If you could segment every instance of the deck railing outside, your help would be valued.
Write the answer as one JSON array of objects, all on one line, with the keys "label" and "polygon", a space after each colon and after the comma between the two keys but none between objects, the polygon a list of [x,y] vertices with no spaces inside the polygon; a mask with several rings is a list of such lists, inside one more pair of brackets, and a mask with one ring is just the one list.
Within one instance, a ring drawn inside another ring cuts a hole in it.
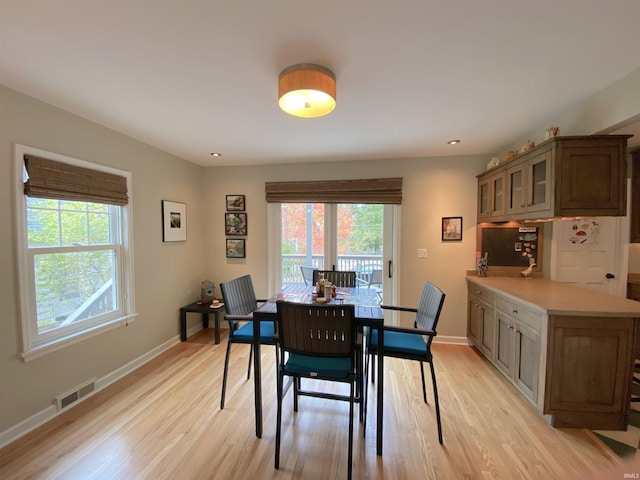
[{"label": "deck railing outside", "polygon": [[[381,255],[343,255],[338,257],[338,263],[334,269],[344,271],[355,271],[360,284],[367,285],[370,281],[373,270],[382,270],[383,259]],[[300,266],[307,265],[307,255],[297,254],[282,254],[282,276],[283,286],[294,284],[304,284]],[[313,255],[310,266],[316,269],[331,269],[332,265],[324,265],[324,257],[321,255]]]}]

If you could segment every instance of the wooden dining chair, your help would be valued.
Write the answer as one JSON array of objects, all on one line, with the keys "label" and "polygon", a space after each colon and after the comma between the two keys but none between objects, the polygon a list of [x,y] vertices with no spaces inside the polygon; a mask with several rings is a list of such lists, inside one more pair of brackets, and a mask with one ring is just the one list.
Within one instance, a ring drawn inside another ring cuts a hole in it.
[{"label": "wooden dining chair", "polygon": [[314,270],[313,275],[313,285],[316,285],[319,279],[323,278],[329,281],[334,285],[338,287],[348,287],[352,288],[356,287],[356,272],[354,271],[319,270]]},{"label": "wooden dining chair", "polygon": [[[436,328],[446,295],[436,286],[426,281],[417,308],[411,308],[381,305],[382,309],[415,313],[414,328],[406,328],[391,326],[384,326],[384,344],[381,348],[378,342],[378,330],[372,329],[366,343],[366,353],[365,378],[368,374],[368,367],[370,358],[372,371],[371,378],[373,383],[375,375],[375,354],[382,354],[386,356],[416,361],[420,362],[420,367],[424,402],[428,404],[426,389],[423,362],[429,363],[433,387],[439,443],[443,442],[437,385],[431,350],[432,339],[437,335]],[[366,412],[367,398],[365,381],[364,402],[365,406],[364,413],[366,422]]]},{"label": "wooden dining chair", "polygon": [[[258,308],[258,304],[265,301],[256,299],[251,276],[247,275],[229,281],[220,283],[221,290],[226,313],[225,318],[230,326],[223,373],[223,379],[220,408],[224,409],[229,362],[231,347],[234,343],[251,345],[247,374],[247,379],[250,378],[254,336],[253,331],[253,311]],[[260,321],[260,344],[277,345],[275,337],[275,321]]]},{"label": "wooden dining chair", "polygon": [[[277,375],[277,418],[274,467],[279,470],[280,456],[282,413],[282,403],[288,389],[284,390],[284,376],[292,377],[294,408],[294,412],[298,412],[298,396],[309,396],[349,402],[349,423],[348,478],[352,478],[353,448],[353,417],[356,383],[359,376],[356,350],[357,336],[354,306],[345,304],[335,305],[314,305],[295,303],[277,300],[277,316],[279,349]],[[299,386],[301,378],[349,383],[349,396],[318,391],[304,390]]]}]

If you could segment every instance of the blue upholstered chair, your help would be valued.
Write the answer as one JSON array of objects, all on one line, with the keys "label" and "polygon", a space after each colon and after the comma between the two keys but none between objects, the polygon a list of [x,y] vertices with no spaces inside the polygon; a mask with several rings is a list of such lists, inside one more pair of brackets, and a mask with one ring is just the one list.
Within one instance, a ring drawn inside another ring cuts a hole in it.
[{"label": "blue upholstered chair", "polygon": [[[381,305],[383,309],[415,313],[414,328],[405,328],[389,326],[384,326],[384,345],[382,350],[378,343],[378,332],[373,328],[367,342],[366,350],[367,358],[367,372],[370,357],[372,369],[371,377],[374,382],[375,354],[381,354],[390,357],[412,360],[420,362],[423,394],[424,402],[427,403],[427,398],[423,362],[429,363],[431,373],[434,395],[439,442],[442,443],[442,432],[436,378],[433,363],[433,357],[431,351],[431,345],[433,338],[437,335],[436,328],[446,295],[436,286],[426,281],[417,308],[410,308]],[[366,392],[364,396],[366,418]]]},{"label": "blue upholstered chair", "polygon": [[[220,408],[224,408],[230,353],[232,344],[237,343],[251,345],[247,374],[247,380],[250,376],[253,348],[253,312],[263,300],[257,300],[254,291],[251,276],[247,275],[220,284],[226,313],[225,318],[229,324],[229,333],[224,366],[222,390]],[[275,332],[275,321],[261,321],[260,326],[260,344],[276,345]]]},{"label": "blue upholstered chair", "polygon": [[[277,420],[275,454],[275,468],[279,469],[283,395],[289,390],[284,388],[284,377],[289,376],[293,381],[294,411],[298,412],[298,396],[308,396],[349,401],[349,429],[348,478],[351,479],[353,458],[353,412],[356,399],[355,390],[358,377],[357,367],[360,363],[356,361],[357,350],[357,334],[353,305],[312,305],[286,302],[279,300],[277,304],[278,339],[279,345],[277,377]],[[317,391],[303,390],[300,385],[301,378],[348,383],[350,387],[349,396]]]}]

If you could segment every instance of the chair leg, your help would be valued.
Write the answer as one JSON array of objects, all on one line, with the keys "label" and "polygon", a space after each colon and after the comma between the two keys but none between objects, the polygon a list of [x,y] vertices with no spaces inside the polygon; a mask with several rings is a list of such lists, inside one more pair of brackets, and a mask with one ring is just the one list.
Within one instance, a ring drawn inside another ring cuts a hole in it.
[{"label": "chair leg", "polygon": [[[348,469],[348,480],[351,480],[352,476],[353,452],[353,415],[355,399],[354,396],[354,382],[351,382],[350,387],[350,397],[349,420],[349,434]],[[358,381],[356,377],[356,382]]]},{"label": "chair leg", "polygon": [[247,376],[247,380],[251,379],[250,378],[251,368],[253,352],[253,344],[251,344],[250,347],[250,352],[248,365]]},{"label": "chair leg", "polygon": [[223,374],[223,380],[221,397],[220,408],[224,409],[226,389],[228,373],[228,368],[230,353],[231,346],[231,342],[228,342],[227,345],[225,360]]},{"label": "chair leg", "polygon": [[428,403],[427,401],[426,386],[425,382],[424,371],[423,362],[420,362],[420,367],[422,383],[423,396],[425,404],[426,403]]},{"label": "chair leg", "polygon": [[429,362],[430,366],[431,373],[433,386],[435,403],[436,413],[438,432],[439,443],[441,444],[443,443],[441,421],[439,403],[438,395],[437,390],[437,385],[434,367],[432,362]]},{"label": "chair leg", "polygon": [[294,412],[298,412],[298,392],[300,388],[301,384],[301,378],[299,377],[294,377],[293,380],[293,398]]},{"label": "chair leg", "polygon": [[275,469],[279,469],[280,451],[281,428],[282,412],[283,381],[283,376],[278,367],[277,372],[277,424],[276,429],[275,450],[275,454],[274,465]]},{"label": "chair leg", "polygon": [[376,362],[375,360],[376,354],[371,352],[370,357],[371,363],[370,361],[371,367],[371,383],[374,384],[375,384],[375,368]]},{"label": "chair leg", "polygon": [[363,350],[358,348],[357,355],[357,361],[356,392],[356,396],[359,400],[359,421],[363,423],[364,417],[364,407],[363,403],[364,401],[363,397],[366,393],[366,383],[363,369],[364,367]]},{"label": "chair leg", "polygon": [[[373,357],[373,354],[367,354],[365,349],[364,362],[364,375],[362,381],[363,397],[360,402],[363,402],[364,410],[362,415],[363,427],[363,438],[367,437],[366,436],[367,412],[368,410],[368,384],[369,366],[371,357]],[[375,362],[371,362],[372,366],[372,370],[375,370]],[[371,383],[374,383],[373,378]],[[373,371],[371,372],[372,376],[373,376]]]}]

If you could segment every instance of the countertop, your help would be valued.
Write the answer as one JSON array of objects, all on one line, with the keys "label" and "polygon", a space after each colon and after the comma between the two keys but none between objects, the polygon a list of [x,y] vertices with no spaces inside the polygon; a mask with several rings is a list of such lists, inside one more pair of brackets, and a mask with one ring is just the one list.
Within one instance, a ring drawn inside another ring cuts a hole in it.
[{"label": "countertop", "polygon": [[640,317],[640,302],[633,301],[622,297],[601,293],[588,289],[545,279],[535,278],[528,279],[515,277],[487,277],[467,276],[467,281],[519,301],[526,303],[535,308],[544,310],[548,315],[567,315],[590,316],[619,317]]}]

